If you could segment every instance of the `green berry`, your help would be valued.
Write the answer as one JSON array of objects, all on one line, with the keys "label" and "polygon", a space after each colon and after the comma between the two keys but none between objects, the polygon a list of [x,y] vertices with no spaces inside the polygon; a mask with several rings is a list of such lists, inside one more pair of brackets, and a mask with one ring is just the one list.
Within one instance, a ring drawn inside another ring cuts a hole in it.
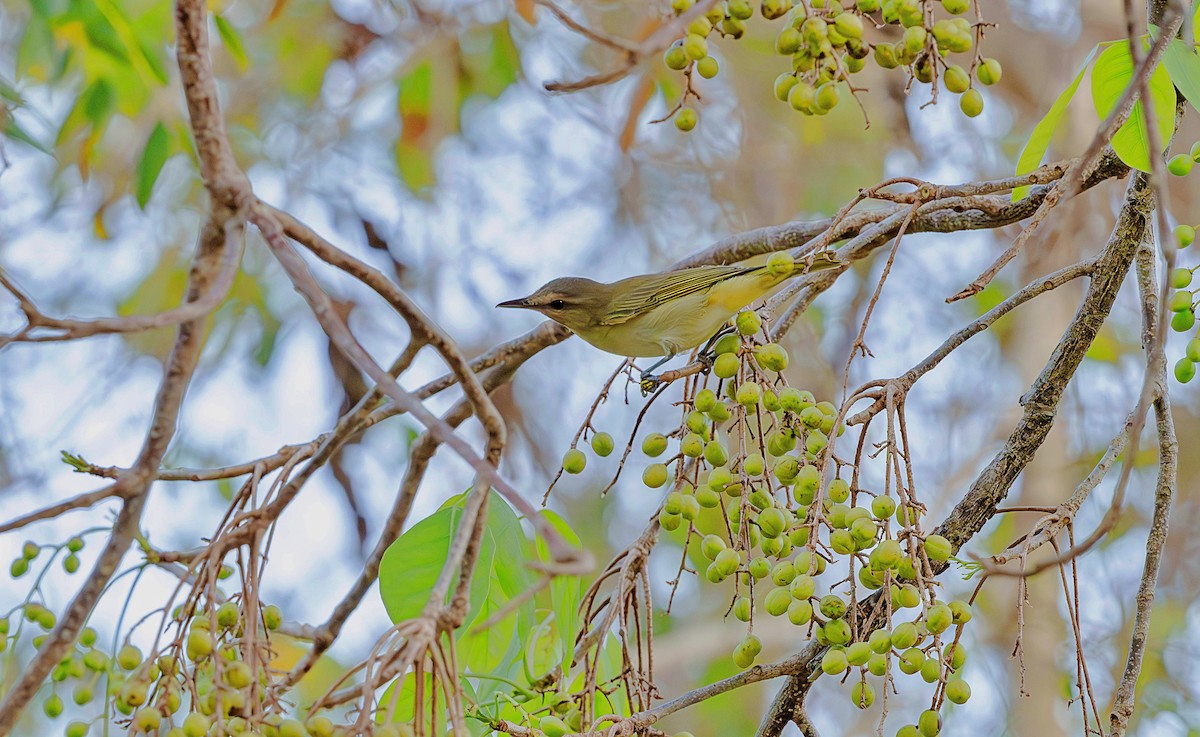
[{"label": "green berry", "polygon": [[782,55],[790,55],[798,51],[804,43],[804,39],[799,30],[789,26],[782,29],[775,39],[775,48],[776,52]]},{"label": "green berry", "polygon": [[943,81],[947,89],[952,93],[959,94],[966,92],[970,86],[970,78],[968,74],[961,66],[955,65],[950,65],[945,71],[943,77]]},{"label": "green berry", "polygon": [[698,120],[697,112],[693,109],[688,107],[682,107],[676,114],[674,118],[674,123],[678,130],[684,132],[688,132],[692,130],[696,127]]},{"label": "green berry", "polygon": [[1193,304],[1193,296],[1191,292],[1184,290],[1180,290],[1171,294],[1168,303],[1168,308],[1173,312],[1191,311]]},{"label": "green berry", "polygon": [[760,580],[770,575],[771,567],[769,561],[764,557],[756,557],[749,562],[748,571],[755,580]]},{"label": "green berry", "polygon": [[561,737],[567,734],[571,731],[565,722],[557,716],[548,715],[541,717],[538,727],[540,731],[547,737]]},{"label": "green berry", "polygon": [[1185,176],[1191,171],[1194,161],[1190,155],[1181,153],[1170,158],[1167,165],[1168,170],[1172,175],[1179,176]]},{"label": "green berry", "polygon": [[123,669],[130,672],[140,666],[143,660],[143,656],[140,650],[135,645],[127,644],[118,651],[116,658],[117,664]]},{"label": "green berry", "polygon": [[642,445],[642,452],[649,457],[658,457],[666,450],[668,443],[667,437],[660,433],[652,433],[644,438]]},{"label": "green berry", "polygon": [[786,613],[793,600],[789,590],[784,587],[777,587],[770,590],[764,600],[764,607],[768,614],[772,616],[780,616]]},{"label": "green berry", "polygon": [[596,455],[602,457],[606,457],[611,454],[615,447],[614,439],[608,432],[599,432],[594,434],[591,440],[591,447]]},{"label": "green berry", "polygon": [[648,465],[643,472],[643,483],[650,488],[660,488],[667,482],[668,476],[668,471],[666,465],[662,463],[656,463]]},{"label": "green berry", "polygon": [[84,547],[84,540],[78,536],[74,536],[67,541],[66,546],[69,552],[76,553],[80,552]]},{"label": "green berry", "polygon": [[748,668],[753,664],[756,657],[761,653],[762,645],[758,637],[752,634],[747,634],[745,638],[737,645],[734,651],[733,658],[736,665],[741,668]]},{"label": "green berry", "polygon": [[697,70],[701,77],[708,79],[714,78],[719,73],[719,66],[717,60],[711,56],[707,56],[697,62]]},{"label": "green berry", "polygon": [[962,704],[969,700],[971,693],[970,685],[964,680],[960,678],[955,678],[947,681],[945,692],[947,699],[953,703],[958,704]]},{"label": "green berry", "polygon": [[690,61],[681,43],[680,44],[670,46],[664,53],[664,64],[669,68],[673,70],[678,71],[685,69]]},{"label": "green berry", "polygon": [[982,84],[990,86],[999,82],[1002,76],[1002,66],[995,58],[984,58],[976,69],[976,77]]},{"label": "green berry", "polygon": [[871,685],[864,680],[860,680],[853,685],[851,691],[851,697],[852,703],[859,708],[864,710],[871,707],[875,699],[874,691]]},{"label": "green berry", "polygon": [[706,38],[700,34],[688,33],[684,40],[683,49],[687,57],[692,60],[698,60],[708,56],[708,47]]},{"label": "green berry", "polygon": [[27,558],[19,557],[12,561],[10,568],[10,574],[13,579],[21,578],[29,569],[29,562]]},{"label": "green berry", "polygon": [[960,108],[963,113],[969,117],[976,117],[982,113],[984,105],[984,101],[980,92],[974,89],[968,89],[960,98]]},{"label": "green berry", "polygon": [[734,616],[740,621],[747,622],[751,619],[752,609],[752,603],[749,597],[743,596],[738,599],[734,606],[733,611]]},{"label": "green berry", "polygon": [[748,336],[756,334],[761,328],[761,319],[755,311],[751,310],[746,310],[741,312],[736,316],[735,323],[737,331],[742,335]]},{"label": "green berry", "polygon": [[1194,377],[1196,373],[1196,363],[1186,356],[1177,361],[1174,365],[1174,374],[1178,382],[1185,384],[1191,381]]},{"label": "green berry", "polygon": [[1191,284],[1193,277],[1193,270],[1181,267],[1175,269],[1172,273],[1172,284],[1175,289],[1185,289]]},{"label": "green berry", "polygon": [[855,666],[861,666],[866,664],[872,654],[870,647],[867,642],[854,642],[846,650],[847,659],[850,665]]},{"label": "green berry", "polygon": [[1172,317],[1171,324],[1172,329],[1178,332],[1189,332],[1195,323],[1195,313],[1190,309],[1183,311],[1175,312]]},{"label": "green berry", "polygon": [[56,718],[62,714],[64,707],[63,700],[56,694],[51,694],[43,703],[43,710],[46,715],[51,718]]},{"label": "green berry", "polygon": [[779,372],[785,370],[789,362],[789,358],[785,349],[777,343],[769,343],[762,346],[755,351],[755,360],[762,369]]},{"label": "green berry", "polygon": [[740,366],[740,358],[734,353],[724,353],[717,356],[714,362],[712,372],[719,378],[726,379],[731,378],[737,374]]},{"label": "green berry", "polygon": [[838,15],[834,20],[834,27],[838,33],[847,39],[861,39],[863,35],[863,25],[861,17],[852,13],[845,12]]},{"label": "green berry", "polygon": [[848,663],[846,655],[843,651],[830,649],[826,652],[822,659],[821,668],[824,673],[831,676],[843,673],[848,668]]},{"label": "green berry", "polygon": [[710,560],[714,560],[720,552],[726,549],[727,545],[722,537],[712,534],[704,536],[701,542],[701,551],[704,557]]},{"label": "green berry", "polygon": [[563,470],[570,474],[578,474],[582,472],[586,465],[586,457],[583,452],[575,448],[571,448],[564,455],[562,465]]},{"label": "green berry", "polygon": [[711,466],[724,466],[728,460],[728,456],[726,448],[719,440],[713,440],[706,444],[704,451],[704,458]]},{"label": "green berry", "polygon": [[816,92],[815,107],[817,111],[823,112],[831,110],[836,107],[840,99],[840,95],[836,82],[827,82],[819,87]]},{"label": "green berry", "polygon": [[931,634],[940,634],[950,627],[953,622],[953,615],[949,607],[944,604],[936,604],[928,609],[926,613],[925,622],[926,627]]},{"label": "green berry", "polygon": [[737,387],[735,398],[738,403],[746,407],[753,407],[760,402],[762,393],[760,385],[754,381],[746,381]]},{"label": "green berry", "polygon": [[86,737],[91,726],[86,722],[76,720],[69,723],[64,733],[65,737]]},{"label": "green berry", "polygon": [[927,537],[924,542],[924,547],[925,553],[929,560],[935,562],[944,562],[949,558],[952,552],[952,548],[950,543],[944,536],[934,534]]},{"label": "green berry", "polygon": [[844,645],[850,642],[852,634],[849,624],[842,619],[834,619],[827,622],[822,629],[825,637],[830,643],[838,645]]},{"label": "green berry", "polygon": [[941,727],[941,719],[939,713],[934,710],[925,710],[920,716],[918,722],[918,727],[922,737],[938,737]]},{"label": "green berry", "polygon": [[891,634],[891,642],[893,647],[901,650],[913,647],[916,643],[918,639],[918,631],[916,625],[911,622],[905,622],[893,627]]},{"label": "green berry", "polygon": [[973,616],[971,605],[964,601],[956,600],[950,602],[948,606],[952,614],[952,622],[956,625],[961,625],[970,621]]},{"label": "green berry", "polygon": [[969,8],[970,4],[969,0],[942,0],[943,9],[948,13],[954,15],[960,15],[966,12]]},{"label": "green berry", "polygon": [[765,537],[772,538],[779,537],[784,531],[787,521],[782,510],[776,507],[772,507],[765,510],[758,515],[757,522],[760,530]]},{"label": "green berry", "polygon": [[740,556],[736,550],[726,548],[719,553],[714,560],[713,564],[723,575],[728,576],[736,572],[741,563]]},{"label": "green berry", "polygon": [[845,615],[847,611],[847,606],[845,601],[835,594],[830,594],[823,597],[819,603],[819,609],[823,616],[829,619],[839,619]]},{"label": "green berry", "polygon": [[794,600],[788,605],[787,614],[789,622],[797,626],[802,626],[806,624],[811,620],[813,612],[813,608],[810,602],[806,600]]},{"label": "green berry", "polygon": [[1179,248],[1185,248],[1195,241],[1195,230],[1192,226],[1184,224],[1179,224],[1173,229],[1173,233],[1176,239]]}]

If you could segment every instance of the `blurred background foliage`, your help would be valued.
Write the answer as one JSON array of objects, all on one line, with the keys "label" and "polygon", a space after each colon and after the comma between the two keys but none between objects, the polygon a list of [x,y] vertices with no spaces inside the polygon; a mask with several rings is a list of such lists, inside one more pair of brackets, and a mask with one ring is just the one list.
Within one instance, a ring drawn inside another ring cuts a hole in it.
[{"label": "blurred background foliage", "polygon": [[[970,121],[952,105],[926,106],[927,91],[906,92],[898,75],[866,74],[865,112],[844,104],[825,118],[802,117],[774,99],[770,86],[781,65],[758,18],[743,42],[718,48],[722,73],[700,83],[702,125],[689,135],[655,123],[678,98],[678,78],[654,59],[617,84],[568,95],[548,94],[542,84],[610,69],[620,61],[527,0],[212,0],[214,59],[236,156],[265,200],[295,212],[340,245],[384,268],[473,355],[536,324],[525,314],[497,314],[490,306],[567,272],[607,279],[665,266],[725,235],[765,224],[829,215],[861,188],[896,174],[949,183],[1008,175],[1025,137],[1097,42],[1124,35],[1120,3],[1030,0],[986,2],[986,53],[1004,63],[1004,83],[986,89],[986,112]],[[0,0],[0,262],[51,312],[89,315],[153,313],[179,304],[203,199],[174,64],[172,5],[158,0]],[[253,234],[243,270],[215,320],[170,465],[227,465],[314,437],[364,391],[363,379],[335,355]],[[0,497],[13,509],[88,486],[55,460],[63,447],[104,465],[131,459],[171,332],[164,330],[67,346],[15,346],[0,354]],[[944,305],[1017,231],[906,238],[867,337],[875,358],[855,363],[851,382],[903,372],[946,335],[1033,277],[1100,249],[1122,187],[1111,182],[1063,206],[1018,265],[965,304]],[[949,508],[1010,429],[1019,396],[1044,363],[1077,303],[1078,286],[1062,289],[1007,317],[921,382],[909,404],[919,483],[936,519]],[[401,420],[374,428],[346,450],[281,524],[265,598],[281,603],[289,619],[318,622],[357,569],[364,540],[395,492],[414,429]],[[1046,574],[1031,586],[1024,675],[1013,658],[1015,586],[995,581],[982,593],[970,671],[976,694],[950,734],[1058,735],[1077,730],[1073,661],[1058,578]],[[1067,395],[1054,434],[1010,498],[1028,504],[1057,504],[1098,458],[1136,397],[1141,365],[1137,302],[1126,292]],[[570,436],[615,360],[573,340],[533,359],[497,397],[512,429],[505,469],[533,499],[546,487]],[[1200,557],[1193,534],[1170,540],[1139,699],[1138,735],[1196,734],[1200,680],[1195,665]],[[1138,475],[1120,529],[1081,562],[1083,633],[1097,690],[1105,699],[1123,665],[1153,479]],[[742,633],[719,594],[685,580],[670,613],[658,616],[655,665],[664,697],[735,672],[728,654]],[[790,382],[832,398],[881,260],[839,281],[788,337]],[[551,502],[600,561],[639,533],[656,503],[633,481],[599,497],[608,472],[590,472],[559,485]],[[179,485],[150,508],[147,532],[163,547],[189,547],[214,524],[229,488]],[[750,734],[776,685],[763,684],[717,697],[671,719],[667,727],[708,735]],[[384,362],[401,349],[407,333],[383,305],[335,274],[317,271],[357,334]],[[565,6],[575,19],[615,36],[642,39],[663,22],[665,2],[603,2]],[[1175,392],[1181,452],[1180,497],[1172,525],[1183,532],[1197,527],[1196,395]],[[318,692],[367,648],[387,616],[374,597],[307,687]],[[817,687],[809,713],[824,733],[867,734],[874,716],[856,716],[838,689]],[[452,459],[440,459],[412,520],[427,516],[470,483],[467,470]],[[1080,153],[1096,128],[1087,101],[1070,107],[1050,158]],[[1032,519],[1008,514],[993,523],[971,551],[982,555],[1002,548]],[[1195,180],[1171,179],[1171,211],[1184,223],[1200,219]],[[637,410],[616,394],[598,417],[605,430],[628,433]],[[767,621],[760,634],[772,659],[798,646],[791,627]],[[172,581],[147,574],[132,602],[147,609]],[[651,571],[665,592],[679,554],[662,545]],[[1091,525],[1109,504],[1105,485],[1079,516]],[[424,356],[405,381],[432,379],[443,367]],[[37,534],[68,534],[71,520],[59,520]],[[1189,120],[1176,140],[1186,148],[1197,134]],[[4,307],[0,330],[16,324],[16,310]],[[298,657],[291,645],[281,648],[281,664]],[[952,594],[971,587],[947,575]],[[0,601],[18,593],[6,580]],[[111,605],[96,620],[116,622]]]}]

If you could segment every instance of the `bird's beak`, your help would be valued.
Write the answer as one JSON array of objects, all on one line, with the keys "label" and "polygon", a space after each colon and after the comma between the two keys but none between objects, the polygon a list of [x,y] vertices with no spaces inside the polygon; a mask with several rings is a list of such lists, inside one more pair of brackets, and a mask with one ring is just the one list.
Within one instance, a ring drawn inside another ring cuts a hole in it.
[{"label": "bird's beak", "polygon": [[520,298],[499,303],[495,306],[498,308],[529,308],[530,306],[527,298]]}]

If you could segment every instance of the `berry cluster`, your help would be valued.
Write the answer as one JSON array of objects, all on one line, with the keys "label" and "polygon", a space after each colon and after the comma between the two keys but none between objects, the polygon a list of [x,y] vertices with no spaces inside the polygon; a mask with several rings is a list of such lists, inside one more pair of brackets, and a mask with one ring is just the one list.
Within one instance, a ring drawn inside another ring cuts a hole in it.
[{"label": "berry cluster", "polygon": [[[833,455],[831,441],[844,431],[837,406],[789,385],[780,374],[789,363],[785,348],[769,340],[758,313],[744,310],[734,318],[735,331],[716,340],[711,376],[718,380],[714,390],[697,381],[685,388],[681,426],[668,433],[650,433],[642,439],[641,450],[650,459],[641,480],[649,489],[669,488],[657,518],[664,531],[685,534],[700,576],[716,586],[732,582],[731,613],[750,627],[732,655],[739,668],[752,667],[763,646],[753,631],[756,616],[784,617],[827,648],[819,665],[825,674],[851,678],[850,697],[859,708],[870,708],[881,685],[872,680],[893,678],[895,668],[937,685],[929,713],[900,731],[933,737],[940,728],[939,710],[943,702],[964,703],[971,691],[961,675],[966,652],[959,639],[972,614],[969,602],[940,600],[933,567],[949,560],[954,548],[944,536],[922,532],[920,521],[924,509],[910,488],[877,494],[859,487],[857,469]],[[600,431],[591,437],[592,450],[602,458],[614,450],[613,437]],[[564,470],[577,474],[587,465],[584,452],[572,448],[564,458]]]},{"label": "berry cluster", "polygon": [[[851,77],[866,68],[868,56],[883,70],[903,70],[909,80],[932,85],[935,97],[939,81],[948,91],[960,95],[960,107],[965,116],[976,117],[983,111],[983,97],[974,84],[990,85],[999,82],[1003,70],[997,60],[980,56],[978,46],[984,24],[977,16],[974,23],[962,17],[970,8],[970,0],[941,0],[941,7],[947,17],[935,18],[932,1],[908,0],[760,0],[759,13],[768,20],[785,19],[775,38],[775,51],[790,58],[790,70],[779,75],[773,87],[777,98],[805,115],[826,115],[842,100],[842,84],[852,94],[862,91],[855,87]],[[755,10],[750,0],[725,0],[688,24],[686,34],[664,52],[664,64],[688,77],[683,99],[672,114],[679,130],[691,131],[699,120],[695,109],[687,106],[693,72],[710,79],[719,73],[718,61],[710,55],[710,41],[714,36],[737,40],[744,35]],[[951,54],[972,53],[969,69],[948,60]],[[696,0],[673,0],[672,8],[676,14],[686,13]],[[866,28],[879,33],[874,43],[864,36]]]}]

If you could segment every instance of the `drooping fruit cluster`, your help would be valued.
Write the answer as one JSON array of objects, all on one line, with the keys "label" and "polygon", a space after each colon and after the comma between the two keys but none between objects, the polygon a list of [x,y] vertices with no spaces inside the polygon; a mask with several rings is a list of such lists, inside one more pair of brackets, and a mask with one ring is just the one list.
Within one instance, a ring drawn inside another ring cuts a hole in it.
[{"label": "drooping fruit cluster", "polygon": [[[1193,284],[1195,272],[1200,266],[1178,266],[1170,276],[1173,289],[1167,305],[1172,314],[1170,325],[1175,332],[1190,332],[1196,325],[1196,292],[1200,290]],[[1186,346],[1185,354],[1174,363],[1174,377],[1181,383],[1188,383],[1195,377],[1197,363],[1200,363],[1200,333],[1193,335]],[[1191,245],[1196,236],[1195,226],[1182,224],[1175,227],[1173,234],[1177,246],[1182,249]],[[1196,147],[1200,154],[1200,143]]]},{"label": "drooping fruit cluster", "polygon": [[[753,630],[757,616],[784,617],[826,648],[819,666],[825,674],[839,676],[853,670],[849,695],[859,708],[868,708],[896,669],[939,685],[922,729],[934,723],[943,702],[964,703],[971,693],[961,674],[966,652],[960,640],[962,627],[971,619],[971,606],[963,601],[942,601],[934,581],[934,566],[948,561],[954,549],[946,538],[921,530],[922,508],[911,489],[879,494],[857,487],[855,469],[835,459],[829,444],[843,431],[836,406],[788,384],[780,373],[788,366],[788,354],[782,346],[768,341],[759,315],[746,310],[735,317],[735,331],[715,342],[711,375],[685,389],[681,426],[667,433],[652,432],[642,437],[641,450],[650,460],[641,479],[648,489],[669,488],[657,517],[662,528],[686,540],[698,575],[714,585],[731,585],[731,614],[750,627],[732,653],[738,667],[752,667],[763,647]],[[596,435],[592,443],[599,456],[612,449],[611,437]]]},{"label": "drooping fruit cluster", "polygon": [[[718,75],[719,65],[711,55],[711,41],[722,38],[736,40],[743,36],[756,9],[766,20],[784,19],[774,41],[775,51],[790,58],[790,69],[777,77],[774,87],[776,97],[805,115],[825,115],[841,102],[846,93],[857,94],[852,77],[866,68],[868,57],[883,70],[899,70],[911,80],[934,86],[935,94],[939,86],[960,96],[961,112],[972,118],[982,113],[984,101],[975,84],[990,85],[999,82],[1003,71],[998,61],[980,56],[978,45],[984,24],[978,16],[972,21],[963,16],[971,7],[969,0],[942,0],[939,14],[933,10],[936,3],[916,0],[724,0],[690,22],[684,35],[664,52],[664,65],[687,76],[683,99],[673,114],[677,128],[690,132],[699,121],[695,110],[687,105],[693,72],[707,79]],[[671,7],[678,16],[691,10],[696,0],[673,0]],[[951,63],[951,54],[969,54],[969,62]],[[874,42],[865,37],[865,29],[880,29]]]}]

